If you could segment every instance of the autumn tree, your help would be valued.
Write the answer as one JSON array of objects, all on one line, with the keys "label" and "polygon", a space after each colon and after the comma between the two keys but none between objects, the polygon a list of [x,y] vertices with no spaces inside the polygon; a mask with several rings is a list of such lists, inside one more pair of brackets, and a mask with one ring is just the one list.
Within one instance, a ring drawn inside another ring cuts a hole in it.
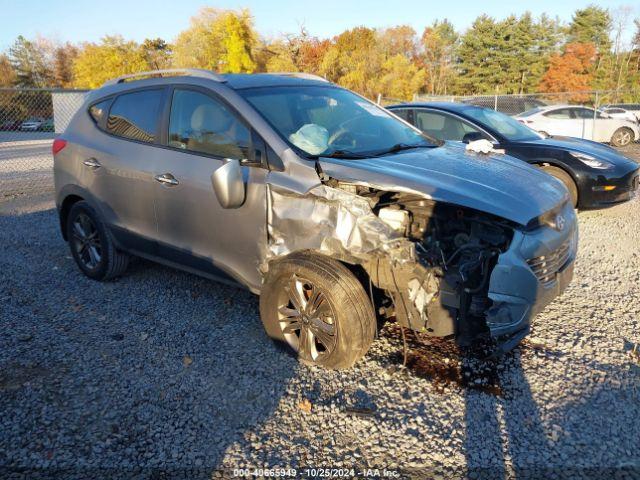
[{"label": "autumn tree", "polygon": [[214,9],[206,6],[196,16],[191,19],[190,27],[179,35],[174,46],[173,64],[178,67],[195,67],[209,69],[223,73],[233,73],[252,72],[256,70],[257,65],[254,59],[254,50],[257,45],[257,35],[254,29],[252,18],[249,11],[245,9],[239,11]]},{"label": "autumn tree", "polygon": [[0,54],[0,87],[10,87],[14,85],[16,81],[16,75],[12,65],[8,57],[4,54]]},{"label": "autumn tree", "polygon": [[65,88],[72,86],[74,82],[73,75],[73,64],[79,53],[79,49],[75,46],[67,42],[66,44],[56,46],[53,55],[53,74],[52,76],[53,86]]},{"label": "autumn tree", "polygon": [[88,43],[83,46],[73,64],[74,86],[84,88],[97,88],[108,80],[121,75],[145,71],[150,69],[138,44],[132,41],[127,41],[119,36],[106,36],[98,43]]},{"label": "autumn tree", "polygon": [[144,61],[150,70],[157,70],[170,68],[172,60],[171,56],[172,54],[171,46],[164,40],[160,38],[156,38],[154,39],[145,39],[139,48]]},{"label": "autumn tree", "polygon": [[421,62],[426,72],[426,88],[427,92],[433,95],[447,94],[454,74],[454,64],[456,47],[459,37],[452,24],[448,19],[441,21],[435,20],[431,26],[426,27],[423,32],[421,37],[421,41],[423,52],[421,58]]},{"label": "autumn tree", "polygon": [[596,46],[592,43],[582,43],[574,42],[566,45],[563,53],[552,56],[549,67],[540,84],[540,90],[547,92],[578,92],[591,90],[593,78],[593,65],[596,55]]}]

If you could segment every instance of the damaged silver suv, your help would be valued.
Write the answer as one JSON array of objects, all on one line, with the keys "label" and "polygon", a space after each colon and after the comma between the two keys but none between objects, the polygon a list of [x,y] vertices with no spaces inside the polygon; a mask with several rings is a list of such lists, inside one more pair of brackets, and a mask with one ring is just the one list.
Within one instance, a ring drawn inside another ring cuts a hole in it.
[{"label": "damaged silver suv", "polygon": [[54,142],[56,200],[62,232],[82,273],[95,280],[108,280],[123,273],[132,254],[209,277],[239,284],[260,295],[260,314],[267,333],[297,351],[301,361],[330,368],[347,368],[367,353],[380,323],[393,318],[402,326],[430,335],[450,337],[465,345],[481,338],[493,339],[498,350],[510,350],[527,334],[533,316],[563,291],[571,279],[577,246],[577,221],[565,187],[554,178],[509,156],[468,152],[461,145],[437,142],[372,102],[315,76],[299,74],[218,75],[200,70],[150,72],[118,78],[91,92],[63,135]]}]

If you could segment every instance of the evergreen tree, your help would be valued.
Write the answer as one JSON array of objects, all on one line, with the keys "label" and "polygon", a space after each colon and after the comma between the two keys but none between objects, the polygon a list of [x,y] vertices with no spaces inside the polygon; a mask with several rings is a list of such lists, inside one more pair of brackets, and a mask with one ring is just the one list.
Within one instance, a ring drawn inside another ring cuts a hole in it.
[{"label": "evergreen tree", "polygon": [[52,78],[52,71],[49,65],[46,53],[40,44],[28,40],[20,35],[9,49],[9,59],[16,76],[15,85],[22,87],[45,87],[50,86]]}]

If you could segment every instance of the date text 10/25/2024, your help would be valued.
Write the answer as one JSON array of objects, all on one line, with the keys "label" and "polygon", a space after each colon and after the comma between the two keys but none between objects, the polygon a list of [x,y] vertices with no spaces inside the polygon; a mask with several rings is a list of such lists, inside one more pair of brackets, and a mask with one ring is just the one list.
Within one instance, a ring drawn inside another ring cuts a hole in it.
[{"label": "date text 10/25/2024", "polygon": [[401,473],[396,470],[384,469],[375,468],[371,469],[335,468],[302,468],[298,469],[290,468],[247,468],[243,469],[233,469],[233,477],[281,478],[379,478],[399,478]]}]

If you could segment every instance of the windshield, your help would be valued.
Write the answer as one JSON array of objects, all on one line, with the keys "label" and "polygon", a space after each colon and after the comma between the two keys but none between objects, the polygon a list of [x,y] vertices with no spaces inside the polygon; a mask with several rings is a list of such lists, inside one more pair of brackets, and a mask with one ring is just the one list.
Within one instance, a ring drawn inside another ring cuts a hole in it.
[{"label": "windshield", "polygon": [[314,87],[279,87],[247,89],[238,91],[272,126],[289,144],[294,146],[309,156],[332,156],[348,158],[355,158],[379,155],[410,148],[431,147],[437,145],[437,141],[429,138],[418,130],[398,119],[382,108],[347,90],[330,86]]},{"label": "windshield", "polygon": [[510,141],[515,141],[538,140],[543,137],[533,130],[509,116],[505,114],[486,108],[470,108],[465,110],[465,115],[472,118],[485,127],[495,131]]}]

